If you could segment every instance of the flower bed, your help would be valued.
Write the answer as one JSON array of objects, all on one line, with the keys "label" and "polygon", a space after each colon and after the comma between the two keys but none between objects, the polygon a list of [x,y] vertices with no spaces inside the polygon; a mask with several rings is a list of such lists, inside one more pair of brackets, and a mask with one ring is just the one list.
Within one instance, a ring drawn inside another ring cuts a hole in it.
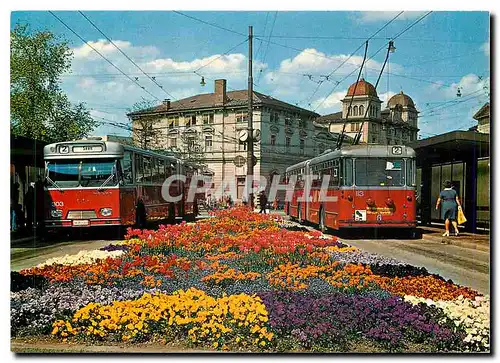
[{"label": "flower bed", "polygon": [[192,224],[162,226],[157,230],[129,230],[124,242],[107,246],[97,251],[82,251],[76,255],[53,259],[15,275],[11,295],[12,336],[35,335],[50,335],[62,340],[129,342],[188,340],[192,345],[208,346],[214,349],[244,349],[270,351],[304,350],[321,351],[347,351],[360,341],[375,344],[385,351],[403,351],[410,345],[422,345],[433,351],[484,351],[489,349],[489,300],[471,289],[457,285],[425,270],[347,246],[334,238],[324,238],[320,232],[291,231],[281,228],[286,224],[279,218],[256,214],[245,208],[236,208],[217,212],[212,218]]}]

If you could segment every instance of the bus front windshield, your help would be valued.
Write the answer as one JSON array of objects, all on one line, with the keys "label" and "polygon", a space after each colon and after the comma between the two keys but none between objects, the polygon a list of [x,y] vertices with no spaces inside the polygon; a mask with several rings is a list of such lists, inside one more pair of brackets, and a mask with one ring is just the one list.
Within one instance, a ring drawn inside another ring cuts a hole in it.
[{"label": "bus front windshield", "polygon": [[405,168],[405,159],[381,158],[357,158],[355,161],[355,184],[358,186],[403,186],[406,184],[405,179],[406,175]]},{"label": "bus front windshield", "polygon": [[56,160],[47,162],[47,172],[48,178],[52,181],[59,187],[63,188],[68,187],[100,187],[116,185],[118,180],[116,170],[116,160],[112,159],[84,159],[82,160]]}]

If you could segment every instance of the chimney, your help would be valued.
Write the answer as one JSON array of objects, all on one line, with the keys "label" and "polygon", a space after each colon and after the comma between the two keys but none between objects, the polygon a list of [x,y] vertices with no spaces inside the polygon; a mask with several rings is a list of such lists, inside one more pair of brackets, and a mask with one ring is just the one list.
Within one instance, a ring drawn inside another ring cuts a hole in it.
[{"label": "chimney", "polygon": [[166,108],[168,111],[170,108],[170,103],[171,103],[170,99],[164,99],[163,102],[163,104]]},{"label": "chimney", "polygon": [[226,80],[224,79],[217,79],[219,80],[215,80],[215,104],[218,104],[223,105],[227,101],[226,90]]}]

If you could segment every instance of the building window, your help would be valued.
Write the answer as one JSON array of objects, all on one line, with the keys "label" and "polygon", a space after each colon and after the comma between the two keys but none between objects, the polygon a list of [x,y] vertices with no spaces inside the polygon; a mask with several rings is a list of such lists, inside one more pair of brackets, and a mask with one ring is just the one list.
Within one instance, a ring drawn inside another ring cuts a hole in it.
[{"label": "building window", "polygon": [[247,142],[245,141],[239,141],[238,148],[239,151],[246,151],[247,149]]},{"label": "building window", "polygon": [[168,128],[171,129],[175,128],[179,126],[179,120],[178,116],[173,116],[175,117],[169,117],[168,120]]},{"label": "building window", "polygon": [[285,117],[285,126],[290,126],[292,125],[292,121],[290,117]]},{"label": "building window", "polygon": [[214,114],[212,113],[208,114],[203,114],[202,116],[203,124],[205,125],[209,124],[213,124],[214,122]]},{"label": "building window", "polygon": [[186,127],[190,127],[196,125],[196,115],[188,115],[190,116],[185,116],[185,123]]},{"label": "building window", "polygon": [[306,128],[306,121],[304,119],[300,118],[299,121],[299,127],[302,128]]},{"label": "building window", "polygon": [[350,105],[348,108],[348,116],[351,116],[352,112],[352,109]]},{"label": "building window", "polygon": [[300,139],[300,154],[303,155],[304,153],[305,145],[305,141],[304,139]]},{"label": "building window", "polygon": [[169,141],[169,146],[172,147],[177,147],[177,138],[170,138]]},{"label": "building window", "polygon": [[289,151],[291,143],[291,138],[287,136],[285,139],[285,142],[286,150]]},{"label": "building window", "polygon": [[236,122],[240,123],[247,122],[247,118],[248,114],[247,112],[238,112],[236,115]]},{"label": "building window", "polygon": [[276,135],[274,134],[272,134],[270,140],[270,142],[271,146],[275,146],[276,144]]},{"label": "building window", "polygon": [[351,123],[350,128],[351,126],[351,132],[354,132],[359,131],[360,125],[360,123]]},{"label": "building window", "polygon": [[205,138],[205,150],[207,151],[211,151],[212,149],[213,143],[213,139],[212,135],[206,135]]},{"label": "building window", "polygon": [[354,106],[353,112],[353,116],[358,116],[358,106]]}]

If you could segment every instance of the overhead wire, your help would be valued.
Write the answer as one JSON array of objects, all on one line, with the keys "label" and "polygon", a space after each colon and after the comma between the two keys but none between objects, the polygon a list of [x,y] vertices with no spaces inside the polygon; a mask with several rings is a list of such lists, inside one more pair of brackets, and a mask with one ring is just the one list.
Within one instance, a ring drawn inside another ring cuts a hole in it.
[{"label": "overhead wire", "polygon": [[173,10],[173,12],[177,14],[191,19],[219,29],[227,31],[238,35],[247,37],[248,35],[223,27],[213,23],[208,22],[190,15],[188,15],[179,11],[177,11]]},{"label": "overhead wire", "polygon": [[51,11],[47,11],[53,16],[60,22],[69,30],[83,42],[92,49],[107,62],[125,76],[149,95],[158,101],[162,101],[160,99],[149,91],[143,86],[138,83],[139,82],[133,79],[124,72],[117,66],[106,57],[75,31],[60,18]]},{"label": "overhead wire", "polygon": [[[402,31],[401,31],[395,36],[391,38],[391,42],[392,41],[396,39],[409,30],[414,26],[424,19],[426,17],[432,13],[432,11],[427,12],[427,13],[420,17]],[[345,77],[335,85],[335,86],[327,96],[323,98],[319,105],[315,107],[314,111],[316,111],[326,100],[334,91],[338,85],[344,81],[346,79],[360,67],[358,65],[358,68],[354,69],[349,75]],[[389,44],[389,42],[387,42],[372,55],[366,60],[368,61],[370,60]]]},{"label": "overhead wire", "polygon": [[90,18],[85,15],[82,11],[78,11],[98,32],[102,35],[128,60],[137,68],[148,78],[165,93],[165,94],[173,99],[177,99],[161,85],[152,77],[145,72],[137,63],[133,60],[119,47],[93,22],[92,22]]},{"label": "overhead wire", "polygon": [[[269,41],[272,34],[276,21],[277,16],[278,12],[276,11],[274,15],[273,21],[270,32],[269,37]],[[264,64],[266,59],[269,47],[269,42],[267,42],[266,47],[266,51],[265,49],[264,55],[261,62],[262,63]],[[259,72],[257,83],[258,85],[260,82],[260,77],[261,79],[262,72]]]}]

